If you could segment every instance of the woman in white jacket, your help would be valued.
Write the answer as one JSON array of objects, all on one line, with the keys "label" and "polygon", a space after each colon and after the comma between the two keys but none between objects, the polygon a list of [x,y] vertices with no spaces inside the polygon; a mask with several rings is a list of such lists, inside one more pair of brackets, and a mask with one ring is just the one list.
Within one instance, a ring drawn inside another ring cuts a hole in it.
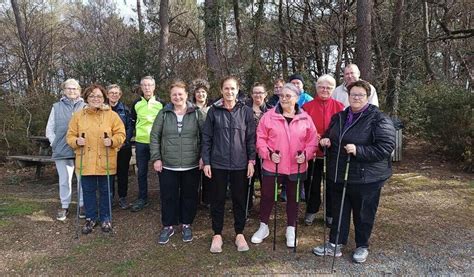
[{"label": "woman in white jacket", "polygon": [[[67,79],[61,86],[63,95],[59,101],[53,104],[46,127],[46,135],[52,147],[52,157],[55,163],[59,178],[59,194],[61,203],[61,207],[58,211],[56,220],[63,221],[66,219],[69,212],[69,204],[71,203],[72,189],[72,178],[74,171],[74,159],[75,155],[73,151],[66,142],[66,136],[69,122],[74,112],[82,109],[85,105],[84,101],[80,96],[81,92],[81,88],[78,82],[74,79]],[[83,205],[82,194],[81,192],[79,205],[81,206],[80,213],[81,218],[85,217],[82,207]]]}]

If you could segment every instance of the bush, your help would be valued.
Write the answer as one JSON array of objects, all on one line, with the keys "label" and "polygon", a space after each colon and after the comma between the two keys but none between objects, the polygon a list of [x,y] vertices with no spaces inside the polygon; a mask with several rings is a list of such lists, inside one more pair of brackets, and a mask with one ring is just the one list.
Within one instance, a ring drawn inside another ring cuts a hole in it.
[{"label": "bush", "polygon": [[400,107],[400,114],[403,121],[409,134],[418,135],[426,139],[430,142],[440,151],[447,156],[454,159],[463,161],[467,170],[472,171],[472,135],[474,130],[472,113],[473,93],[470,91],[460,87],[445,83],[434,83],[429,85],[417,83],[413,83],[406,86],[401,96]]}]

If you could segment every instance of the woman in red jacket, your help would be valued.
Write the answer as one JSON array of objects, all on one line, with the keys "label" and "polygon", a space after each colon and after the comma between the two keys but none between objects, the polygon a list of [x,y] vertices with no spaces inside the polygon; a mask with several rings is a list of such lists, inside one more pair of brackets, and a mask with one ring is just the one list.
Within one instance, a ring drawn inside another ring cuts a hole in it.
[{"label": "woman in red jacket", "polygon": [[[287,216],[286,243],[288,247],[295,247],[295,224],[297,219],[296,186],[298,177],[303,181],[306,175],[307,165],[307,157],[313,157],[318,141],[316,129],[310,116],[296,105],[300,89],[289,83],[284,86],[280,95],[280,100],[278,105],[263,115],[257,128],[257,148],[258,154],[263,160],[260,212],[260,227],[251,239],[252,243],[261,243],[269,234],[268,222],[274,203],[275,183],[275,175],[278,175],[278,184],[285,181],[288,199],[286,209]],[[278,172],[276,172],[276,166],[278,163]],[[298,167],[300,167],[300,174],[298,175]]]},{"label": "woman in red jacket", "polygon": [[[344,105],[340,102],[330,97],[335,89],[336,81],[331,75],[326,74],[319,77],[316,83],[316,97],[311,101],[305,104],[303,108],[311,117],[319,134],[324,134],[329,125],[332,116],[344,109]],[[323,167],[323,152],[318,147],[316,154],[316,160],[309,162],[309,167],[313,175],[313,178],[308,178],[305,182],[306,207],[305,222],[306,225],[312,225],[321,204],[321,183]],[[326,205],[326,222],[330,225],[332,221],[331,206],[331,196],[327,188],[325,207]]]}]

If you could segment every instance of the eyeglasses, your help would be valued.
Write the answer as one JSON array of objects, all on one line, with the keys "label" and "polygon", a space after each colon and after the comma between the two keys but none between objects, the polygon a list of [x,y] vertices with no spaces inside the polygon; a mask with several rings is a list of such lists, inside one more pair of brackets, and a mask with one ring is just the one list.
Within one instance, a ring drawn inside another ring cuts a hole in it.
[{"label": "eyeglasses", "polygon": [[323,90],[329,90],[333,89],[333,87],[325,86],[319,86],[316,88]]},{"label": "eyeglasses", "polygon": [[350,97],[354,99],[361,99],[366,97],[368,95],[366,94],[350,94]]},{"label": "eyeglasses", "polygon": [[279,97],[283,99],[291,99],[291,98],[296,96],[297,95],[287,94],[281,94]]},{"label": "eyeglasses", "polygon": [[68,87],[63,90],[65,90],[70,91],[74,91],[79,89],[75,87]]},{"label": "eyeglasses", "polygon": [[118,91],[109,91],[108,94],[113,95],[117,95],[121,93]]},{"label": "eyeglasses", "polygon": [[88,99],[102,99],[105,98],[101,95],[90,95],[89,94]]},{"label": "eyeglasses", "polygon": [[262,93],[262,91],[258,91],[256,92],[252,92],[253,95],[261,95],[265,94],[264,90]]}]

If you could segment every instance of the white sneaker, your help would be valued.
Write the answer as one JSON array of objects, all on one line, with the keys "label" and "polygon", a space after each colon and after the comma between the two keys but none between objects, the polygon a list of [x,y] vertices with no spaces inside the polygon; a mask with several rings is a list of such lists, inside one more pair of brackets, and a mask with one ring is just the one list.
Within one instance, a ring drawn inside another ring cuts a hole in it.
[{"label": "white sneaker", "polygon": [[[287,247],[292,248],[296,247],[295,246],[295,227],[293,226],[287,226],[286,233],[286,241]],[[298,244],[298,241],[296,241],[296,244]]]},{"label": "white sneaker", "polygon": [[269,236],[269,230],[268,225],[262,222],[261,221],[259,229],[255,232],[251,239],[251,242],[255,244],[258,244],[262,242],[265,238]]}]

